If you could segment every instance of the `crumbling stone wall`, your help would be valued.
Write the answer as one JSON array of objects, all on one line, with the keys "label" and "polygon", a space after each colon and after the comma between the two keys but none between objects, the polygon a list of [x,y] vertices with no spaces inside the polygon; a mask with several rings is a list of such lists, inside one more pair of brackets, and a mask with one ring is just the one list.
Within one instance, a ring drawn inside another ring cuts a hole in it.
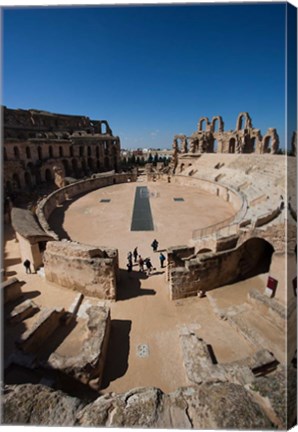
[{"label": "crumbling stone wall", "polygon": [[197,130],[189,138],[185,135],[174,135],[173,146],[174,151],[183,154],[195,154],[219,152],[220,153],[257,153],[261,154],[266,153],[277,154],[279,147],[279,138],[275,128],[269,128],[264,137],[261,134],[260,130],[253,127],[250,115],[246,112],[241,112],[237,118],[235,131],[224,131],[224,123],[221,116],[214,116],[210,122],[209,117],[200,117]]},{"label": "crumbling stone wall", "polygon": [[185,247],[182,248],[182,252],[185,258],[181,258],[178,250],[170,254],[169,259],[169,279],[171,298],[173,300],[195,295],[200,291],[205,292],[218,287],[255,275],[259,270],[263,273],[263,267],[267,272],[270,266],[271,256],[274,250],[272,246],[264,240],[254,238],[240,245],[239,247],[222,252],[212,252],[200,253],[194,256],[186,257],[185,254],[191,252],[191,249],[185,252]]},{"label": "crumbling stone wall", "polygon": [[44,255],[44,264],[45,276],[47,280],[68,288],[76,290],[84,294],[104,299],[116,299],[117,291],[118,253],[117,249],[98,248],[91,246],[68,241],[55,241],[48,242]]},{"label": "crumbling stone wall", "polygon": [[120,140],[118,136],[114,136],[107,120],[92,120],[84,116],[61,115],[43,111],[33,110],[16,110],[3,107],[4,143],[3,153],[4,159],[4,190],[5,194],[17,193],[24,189],[29,190],[43,182],[53,182],[54,178],[53,166],[58,166],[65,176],[79,178],[90,175],[95,172],[103,172],[113,170],[117,171],[120,165]]}]

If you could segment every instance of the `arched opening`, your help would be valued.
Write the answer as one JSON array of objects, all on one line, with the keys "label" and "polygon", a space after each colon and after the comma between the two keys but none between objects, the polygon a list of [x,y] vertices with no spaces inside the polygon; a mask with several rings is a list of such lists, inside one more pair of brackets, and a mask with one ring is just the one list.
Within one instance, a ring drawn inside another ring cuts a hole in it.
[{"label": "arched opening", "polygon": [[206,119],[202,119],[200,122],[200,130],[206,130],[207,124],[207,123]]},{"label": "arched opening", "polygon": [[199,254],[205,253],[212,252],[212,250],[207,248],[204,248],[200,250],[196,253]]},{"label": "arched opening", "polygon": [[64,169],[65,175],[68,176],[70,175],[69,163],[68,162],[66,159],[63,159],[62,162]]},{"label": "arched opening", "polygon": [[101,167],[100,161],[98,158],[96,164],[97,171],[100,171]]},{"label": "arched opening", "polygon": [[251,139],[251,151],[254,152],[255,152],[256,148],[255,150],[256,139],[257,138],[253,137]]},{"label": "arched opening", "polygon": [[217,129],[218,132],[219,128],[219,122],[218,118],[215,118],[213,121],[213,130],[215,133]]},{"label": "arched opening", "polygon": [[96,157],[98,160],[99,156],[99,148],[97,145],[96,150]]},{"label": "arched opening", "polygon": [[107,125],[105,123],[101,123],[101,132],[102,134],[106,134],[107,132]]},{"label": "arched opening", "polygon": [[235,153],[236,142],[235,138],[231,138],[229,141],[229,153]]},{"label": "arched opening", "polygon": [[73,173],[76,177],[78,174],[78,166],[77,161],[76,159],[72,159],[72,167]]},{"label": "arched opening", "polygon": [[59,157],[63,157],[63,147],[61,146],[59,146]]},{"label": "arched opening", "polygon": [[92,172],[94,167],[93,163],[93,160],[90,156],[88,159],[88,167],[89,167]]},{"label": "arched opening", "polygon": [[246,120],[244,115],[241,115],[239,119],[239,130],[241,130],[245,128],[245,126]]},{"label": "arched opening", "polygon": [[216,153],[218,152],[218,141],[215,139],[213,143],[213,152]]},{"label": "arched opening", "polygon": [[87,167],[85,159],[82,159],[81,163],[82,167],[82,169],[85,175],[87,172]]},{"label": "arched opening", "polygon": [[12,193],[12,185],[10,181],[8,181],[10,180],[6,181],[5,186],[5,193],[9,194]]},{"label": "arched opening", "polygon": [[32,186],[31,175],[30,176],[29,172],[25,172],[24,174],[24,178],[26,186],[29,188]]},{"label": "arched opening", "polygon": [[271,151],[271,144],[272,140],[270,136],[266,136],[268,137],[265,137],[264,142],[264,153],[270,153]]},{"label": "arched opening", "polygon": [[73,151],[73,146],[70,146],[69,149],[69,153],[70,157],[73,157],[74,152]]},{"label": "arched opening", "polygon": [[36,184],[41,184],[42,182],[41,173],[39,169],[37,167],[35,170],[35,180]]},{"label": "arched opening", "polygon": [[84,156],[84,148],[85,147],[81,146],[79,148],[79,156],[82,157]]},{"label": "arched opening", "polygon": [[37,149],[38,155],[38,159],[41,160],[42,160],[42,149],[39,145]]},{"label": "arched opening", "polygon": [[107,156],[104,158],[104,162],[105,170],[110,170],[110,162],[108,157]]},{"label": "arched opening", "polygon": [[49,146],[49,150],[48,148],[49,152],[49,158],[53,158],[53,150],[52,146]]},{"label": "arched opening", "polygon": [[12,178],[13,182],[13,188],[18,190],[21,189],[21,185],[20,180],[18,174],[14,173],[16,174],[13,174]]},{"label": "arched opening", "polygon": [[91,148],[92,147],[88,146],[87,151],[88,156],[90,157],[91,155]]},{"label": "arched opening", "polygon": [[45,171],[45,178],[46,182],[52,182],[52,175],[51,170],[47,168]]},{"label": "arched opening", "polygon": [[185,165],[183,162],[180,167],[180,171],[181,173],[184,169]]},{"label": "arched opening", "polygon": [[15,160],[16,159],[20,159],[20,155],[19,148],[15,146],[13,149],[14,153]]},{"label": "arched opening", "polygon": [[26,155],[27,159],[31,159],[31,152],[30,147],[27,146],[26,149]]},{"label": "arched opening", "polygon": [[238,267],[239,275],[238,280],[241,280],[253,277],[259,274],[267,273],[270,268],[272,256],[274,249],[272,245],[264,239],[255,237],[248,240],[239,247],[238,249],[240,253],[240,259],[238,263]]},{"label": "arched opening", "polygon": [[29,162],[27,165],[27,169],[30,173],[31,175],[34,174],[34,166],[32,162]]}]

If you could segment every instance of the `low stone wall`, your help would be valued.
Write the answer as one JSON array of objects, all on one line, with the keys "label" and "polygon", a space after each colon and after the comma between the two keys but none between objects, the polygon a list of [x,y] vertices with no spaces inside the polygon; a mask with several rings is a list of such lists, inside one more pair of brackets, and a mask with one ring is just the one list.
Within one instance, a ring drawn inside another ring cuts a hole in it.
[{"label": "low stone wall", "polygon": [[117,249],[99,248],[74,242],[65,241],[48,242],[44,255],[44,264],[45,276],[48,281],[56,283],[62,286],[76,290],[84,294],[104,299],[116,299],[116,290],[118,267],[118,253]]},{"label": "low stone wall", "polygon": [[87,310],[88,318],[88,324],[87,322],[88,331],[87,335],[82,344],[79,355],[73,356],[64,356],[56,352],[51,355],[48,360],[46,366],[53,368],[73,377],[78,380],[98,390],[101,384],[106,356],[110,332],[110,311],[108,308],[100,306],[92,306]]},{"label": "low stone wall", "polygon": [[[171,267],[169,270],[169,278],[171,298],[173,300],[195,295],[200,291],[205,292],[218,287],[228,284],[245,277],[250,274],[262,259],[264,252],[265,245],[258,243],[257,246],[251,245],[249,251],[243,244],[236,248],[222,252],[215,253],[209,252],[197,254],[194,258],[185,258],[182,261],[179,256],[178,251],[170,256],[171,262]],[[250,254],[253,249],[255,254]]]},{"label": "low stone wall", "polygon": [[52,231],[48,223],[48,218],[55,209],[56,207],[73,198],[79,195],[87,193],[97,189],[115,184],[124,183],[130,181],[136,181],[137,175],[135,174],[107,174],[109,175],[95,176],[86,180],[79,181],[68,185],[55,191],[49,195],[39,203],[36,210],[36,214],[40,224],[45,232],[57,240],[59,240],[58,234]]}]

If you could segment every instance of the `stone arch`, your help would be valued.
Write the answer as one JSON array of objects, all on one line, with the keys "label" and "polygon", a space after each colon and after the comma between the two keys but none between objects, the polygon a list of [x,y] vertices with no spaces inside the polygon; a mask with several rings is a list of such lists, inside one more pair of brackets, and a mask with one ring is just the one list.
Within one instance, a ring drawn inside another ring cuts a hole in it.
[{"label": "stone arch", "polygon": [[92,172],[94,168],[93,158],[91,157],[89,157],[87,163],[88,161],[88,167],[89,167]]},{"label": "stone arch", "polygon": [[64,172],[66,176],[69,176],[70,174],[70,169],[68,160],[64,159],[61,160],[63,161],[61,161],[63,165],[64,168]]},{"label": "stone arch", "polygon": [[13,188],[16,189],[21,189],[21,184],[19,176],[17,173],[14,173],[12,177],[13,184]]},{"label": "stone arch", "polygon": [[45,181],[48,182],[52,182],[53,178],[51,171],[49,168],[46,168],[45,171]]},{"label": "stone arch", "polygon": [[51,145],[48,147],[49,157],[49,158],[53,158],[53,147]]},{"label": "stone arch", "polygon": [[79,175],[78,174],[78,164],[76,159],[74,157],[74,160],[73,158],[71,162],[72,166],[72,170],[75,176]]},{"label": "stone arch", "polygon": [[274,248],[268,241],[263,238],[259,237],[252,237],[241,244],[238,249],[241,254],[238,264],[239,276],[239,280],[241,280],[255,276],[259,274],[265,273],[269,272],[270,267],[273,253],[274,253]]},{"label": "stone arch", "polygon": [[84,156],[84,146],[80,146],[79,149],[79,156],[82,157]]},{"label": "stone arch", "polygon": [[72,144],[69,148],[69,153],[70,157],[73,157],[74,153],[74,150]]},{"label": "stone arch", "polygon": [[[206,131],[207,129],[208,124],[209,126],[209,119],[206,117],[202,117],[199,119],[198,126],[198,130],[201,131],[205,130]],[[205,121],[205,129],[203,129],[203,124]]]},{"label": "stone arch", "polygon": [[61,146],[59,146],[59,157],[63,157],[64,153],[63,155],[63,147]]},{"label": "stone arch", "polygon": [[20,159],[20,152],[18,147],[16,146],[14,146],[13,150],[14,154],[14,158],[16,159]]},{"label": "stone arch", "polygon": [[214,139],[213,144],[213,152],[216,153],[218,152],[218,140],[216,139]]},{"label": "stone arch", "polygon": [[105,156],[104,161],[104,165],[106,170],[110,170],[110,162],[109,157]]},{"label": "stone arch", "polygon": [[240,130],[247,129],[252,127],[251,119],[248,113],[246,112],[241,112],[238,116],[236,126],[236,130]]},{"label": "stone arch", "polygon": [[12,193],[13,190],[12,185],[10,180],[7,180],[5,183],[5,192],[9,194]]},{"label": "stone arch", "polygon": [[42,150],[41,146],[38,146],[37,151],[38,155],[38,159],[41,160],[42,160]]},{"label": "stone arch", "polygon": [[231,137],[229,141],[229,145],[228,152],[231,153],[235,153],[236,147],[236,140],[233,136],[232,139]]},{"label": "stone arch", "polygon": [[203,248],[201,249],[196,253],[199,254],[212,252],[212,250],[208,248]]},{"label": "stone arch", "polygon": [[92,153],[91,147],[89,145],[87,148],[87,153],[88,157],[90,157]]},{"label": "stone arch", "polygon": [[42,183],[42,179],[40,170],[39,168],[35,168],[35,174],[34,172],[35,178],[35,180],[36,184],[40,184]]},{"label": "stone arch", "polygon": [[25,185],[30,188],[32,185],[32,181],[30,173],[26,171],[24,174],[24,177]]},{"label": "stone arch", "polygon": [[29,146],[27,146],[26,149],[26,155],[27,159],[31,159],[31,150]]},{"label": "stone arch", "polygon": [[[212,119],[211,124],[211,128],[213,132],[219,132],[223,132],[224,130],[224,124],[223,120],[221,116],[214,116]],[[216,122],[217,124],[217,131],[216,130]]]},{"label": "stone arch", "polygon": [[263,153],[270,153],[271,151],[272,139],[271,135],[266,135],[263,140]]}]

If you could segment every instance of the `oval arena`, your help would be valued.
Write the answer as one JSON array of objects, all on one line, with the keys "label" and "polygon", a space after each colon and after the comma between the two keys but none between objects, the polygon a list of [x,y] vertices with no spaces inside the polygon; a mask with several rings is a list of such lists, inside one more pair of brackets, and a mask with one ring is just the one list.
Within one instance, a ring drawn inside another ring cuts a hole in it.
[{"label": "oval arena", "polygon": [[[59,165],[58,159],[47,166],[59,187],[38,202],[34,215],[23,208],[12,207],[12,230],[8,222],[5,226],[5,280],[3,286],[7,321],[4,345],[6,383],[47,381],[49,386],[72,395],[83,394],[92,401],[99,397],[110,398],[114,407],[124,398],[134,396],[138,401],[160,398],[174,410],[182,423],[172,421],[171,426],[186,427],[185,413],[190,405],[186,392],[199,392],[208,385],[212,392],[249,392],[251,399],[274,424],[281,425],[273,409],[266,409],[253,389],[263,385],[262,376],[280,386],[286,366],[290,368],[296,350],[284,350],[287,327],[289,347],[295,347],[296,330],[295,299],[293,284],[296,262],[296,219],[295,186],[289,183],[286,190],[285,165],[295,181],[295,158],[262,151],[276,136],[276,130],[265,135],[263,148],[260,135],[256,136],[259,151],[236,154],[236,138],[230,135],[225,138],[227,143],[233,140],[234,146],[224,145],[215,152],[199,147],[203,134],[202,125],[204,120],[212,129],[216,124],[203,117],[199,122],[196,145],[188,146],[187,137],[177,136],[174,141],[171,167],[147,165],[144,172],[96,171],[86,178],[72,182],[65,181],[65,163]],[[139,271],[138,263],[134,263],[132,273],[127,271],[127,254],[136,247],[143,258],[150,257],[154,268],[151,274]],[[238,132],[255,134],[249,117],[242,113],[237,120]],[[181,387],[186,407],[178,414],[177,392]],[[24,274],[22,262],[29,257],[35,274]],[[159,255],[161,250],[167,258],[165,268],[160,268]],[[152,426],[166,426],[170,424],[159,416]],[[157,253],[152,251],[151,242],[156,238],[159,244]],[[221,130],[216,130],[215,137],[219,141]],[[196,423],[196,415],[192,414],[193,428]],[[112,158],[105,162],[110,170]]]}]

